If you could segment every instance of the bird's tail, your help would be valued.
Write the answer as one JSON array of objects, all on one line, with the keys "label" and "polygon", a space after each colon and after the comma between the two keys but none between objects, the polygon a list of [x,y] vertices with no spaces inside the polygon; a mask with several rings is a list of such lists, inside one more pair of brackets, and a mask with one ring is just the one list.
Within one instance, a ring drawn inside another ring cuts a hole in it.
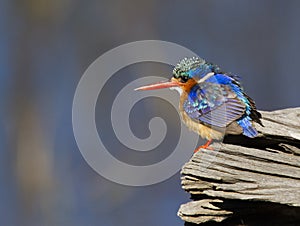
[{"label": "bird's tail", "polygon": [[251,120],[252,119],[248,116],[245,117],[237,121],[238,124],[242,127],[243,131],[243,135],[247,136],[248,137],[253,138],[257,136],[258,134],[257,130],[253,127]]}]

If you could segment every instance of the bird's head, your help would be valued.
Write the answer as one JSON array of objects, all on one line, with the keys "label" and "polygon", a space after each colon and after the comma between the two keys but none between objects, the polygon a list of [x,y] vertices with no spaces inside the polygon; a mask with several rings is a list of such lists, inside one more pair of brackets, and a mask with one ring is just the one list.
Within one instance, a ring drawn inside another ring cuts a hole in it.
[{"label": "bird's head", "polygon": [[134,90],[150,90],[166,88],[170,88],[178,90],[181,94],[182,91],[187,92],[196,84],[200,78],[211,72],[215,72],[215,70],[220,70],[217,66],[212,64],[206,63],[204,59],[196,57],[190,58],[185,58],[176,65],[173,70],[173,77],[168,81],[161,82],[140,87]]}]

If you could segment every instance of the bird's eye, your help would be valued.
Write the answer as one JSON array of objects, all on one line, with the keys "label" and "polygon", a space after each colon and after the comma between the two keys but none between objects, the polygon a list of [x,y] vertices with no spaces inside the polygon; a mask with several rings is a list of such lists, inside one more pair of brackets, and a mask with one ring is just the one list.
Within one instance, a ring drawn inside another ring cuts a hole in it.
[{"label": "bird's eye", "polygon": [[182,76],[179,76],[180,82],[184,83],[188,81],[188,76],[184,75],[180,75]]}]

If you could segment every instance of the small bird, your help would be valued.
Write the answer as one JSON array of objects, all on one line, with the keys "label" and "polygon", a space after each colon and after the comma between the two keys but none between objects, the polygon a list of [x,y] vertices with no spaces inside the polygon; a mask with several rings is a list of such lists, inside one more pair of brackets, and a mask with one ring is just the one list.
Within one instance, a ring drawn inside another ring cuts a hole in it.
[{"label": "small bird", "polygon": [[196,57],[182,59],[173,69],[173,76],[169,81],[157,83],[140,87],[134,90],[151,90],[165,88],[176,89],[180,93],[179,110],[182,119],[189,129],[197,133],[203,138],[207,140],[206,144],[199,147],[194,152],[198,151],[202,148],[208,148],[213,139],[218,140],[222,139],[224,134],[242,134],[251,138],[257,137],[258,133],[254,126],[254,122],[263,126],[261,120],[261,114],[257,111],[255,103],[244,91],[238,76],[231,73],[223,72],[220,67],[214,64],[206,62],[204,59]]}]

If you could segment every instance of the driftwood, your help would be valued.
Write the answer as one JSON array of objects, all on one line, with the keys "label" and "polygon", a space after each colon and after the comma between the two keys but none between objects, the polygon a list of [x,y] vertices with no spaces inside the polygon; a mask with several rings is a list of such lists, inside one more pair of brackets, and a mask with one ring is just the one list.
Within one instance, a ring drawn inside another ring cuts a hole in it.
[{"label": "driftwood", "polygon": [[222,144],[213,144],[214,150],[203,149],[194,155],[189,162],[185,164],[181,171],[182,177],[182,187],[191,194],[192,201],[181,206],[178,212],[179,216],[185,221],[185,225],[192,225],[196,224],[209,225],[300,225],[300,108],[294,108],[269,112],[262,112],[264,127],[256,126],[260,134],[257,138],[252,139],[241,136],[226,136]]}]

